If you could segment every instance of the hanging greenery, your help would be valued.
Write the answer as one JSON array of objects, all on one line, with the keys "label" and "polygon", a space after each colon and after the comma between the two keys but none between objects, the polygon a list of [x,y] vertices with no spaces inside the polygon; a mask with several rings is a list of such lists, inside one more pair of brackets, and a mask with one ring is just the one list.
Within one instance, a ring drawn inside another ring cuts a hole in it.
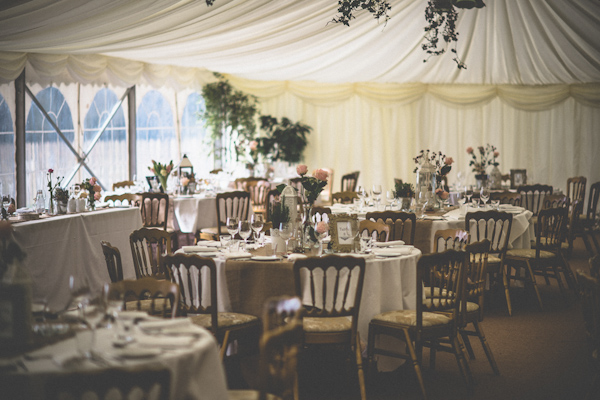
[{"label": "hanging greenery", "polygon": [[307,144],[307,136],[311,132],[312,128],[299,122],[293,123],[287,118],[283,117],[280,122],[269,114],[268,116],[261,116],[261,129],[267,136],[257,139],[258,143],[257,150],[267,158],[273,161],[286,161],[292,163],[296,163],[301,161],[303,152]]},{"label": "hanging greenery", "polygon": [[392,8],[387,0],[338,0],[338,10],[339,16],[333,18],[332,22],[337,23],[341,23],[347,26],[349,26],[350,21],[356,17],[352,14],[360,9],[369,11],[378,21],[382,19],[386,22],[388,21],[389,17],[387,13]]}]

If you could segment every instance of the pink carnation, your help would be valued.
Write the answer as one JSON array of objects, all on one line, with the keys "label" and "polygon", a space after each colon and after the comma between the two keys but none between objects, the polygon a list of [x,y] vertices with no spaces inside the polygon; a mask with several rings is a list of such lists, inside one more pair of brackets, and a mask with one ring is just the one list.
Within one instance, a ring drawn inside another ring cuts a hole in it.
[{"label": "pink carnation", "polygon": [[303,176],[303,175],[307,174],[308,170],[308,169],[307,165],[302,164],[297,166],[296,170],[298,174],[299,175]]},{"label": "pink carnation", "polygon": [[313,176],[319,180],[322,181],[326,181],[328,177],[328,172],[322,169],[318,169],[313,172]]},{"label": "pink carnation", "polygon": [[97,184],[93,187],[94,192],[98,193],[101,192],[101,186]]},{"label": "pink carnation", "polygon": [[250,142],[249,145],[251,151],[255,151],[257,150],[258,142],[254,140]]},{"label": "pink carnation", "polygon": [[466,151],[468,154],[472,154],[474,150],[473,147],[468,147],[466,150]]},{"label": "pink carnation", "polygon": [[95,177],[91,177],[89,181],[90,185],[95,186],[97,182],[97,181]]},{"label": "pink carnation", "polygon": [[54,171],[53,169],[48,169],[48,173],[52,174]]},{"label": "pink carnation", "polygon": [[315,229],[317,233],[322,234],[328,231],[329,227],[328,223],[324,222],[325,221],[322,221],[318,222]]},{"label": "pink carnation", "polygon": [[454,161],[452,157],[446,157],[444,162],[445,162],[446,165],[451,165]]},{"label": "pink carnation", "polygon": [[101,195],[99,192],[97,192],[95,193],[94,194],[94,200],[98,201],[99,199],[100,201]]},{"label": "pink carnation", "polygon": [[494,151],[493,155],[495,159],[496,158],[499,156],[499,152],[498,151]]}]

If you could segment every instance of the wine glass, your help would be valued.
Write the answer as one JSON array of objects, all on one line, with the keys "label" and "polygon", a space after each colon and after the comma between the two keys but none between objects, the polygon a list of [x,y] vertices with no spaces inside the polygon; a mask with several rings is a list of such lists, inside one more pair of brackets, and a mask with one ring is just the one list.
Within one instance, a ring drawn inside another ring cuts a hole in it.
[{"label": "wine glass", "polygon": [[367,194],[366,190],[363,186],[359,186],[357,192],[357,194],[360,200],[360,204],[361,210],[365,203],[366,197],[367,199]]},{"label": "wine glass", "polygon": [[227,218],[226,227],[227,229],[232,238],[233,239],[238,232],[239,228],[238,224],[239,222],[237,217],[229,217]]},{"label": "wine glass", "polygon": [[280,223],[280,232],[279,232],[281,237],[285,242],[286,244],[285,253],[287,253],[287,251],[289,243],[289,239],[292,237],[293,233],[293,224],[289,222],[285,223]]},{"label": "wine glass", "polygon": [[489,188],[486,185],[482,186],[482,187],[480,191],[480,197],[481,201],[483,201],[484,205],[483,207],[485,210],[487,202],[488,201],[490,196],[490,192]]},{"label": "wine glass", "polygon": [[393,190],[387,190],[386,193],[386,198],[388,202],[390,205],[390,209],[394,209],[393,208],[396,203],[395,191]]},{"label": "wine glass", "polygon": [[260,233],[264,226],[264,218],[262,214],[253,214],[251,217],[251,225],[252,229],[254,232],[256,240],[258,240]]},{"label": "wine glass", "polygon": [[70,306],[75,305],[80,312],[88,305],[91,299],[91,291],[90,286],[86,278],[83,278],[81,282],[77,282],[75,276],[70,275],[69,280],[69,288],[71,295],[71,299]]},{"label": "wine glass", "polygon": [[244,239],[244,243],[246,247],[247,245],[247,240],[250,236],[252,233],[252,227],[250,223],[246,220],[240,220],[238,226],[239,234],[242,239]]},{"label": "wine glass", "polygon": [[382,186],[377,184],[376,184],[372,186],[372,192],[376,205],[376,210],[377,208],[378,210],[382,192]]},{"label": "wine glass", "polygon": [[465,186],[464,189],[464,194],[467,199],[467,203],[471,203],[472,191],[467,187],[469,186]]}]

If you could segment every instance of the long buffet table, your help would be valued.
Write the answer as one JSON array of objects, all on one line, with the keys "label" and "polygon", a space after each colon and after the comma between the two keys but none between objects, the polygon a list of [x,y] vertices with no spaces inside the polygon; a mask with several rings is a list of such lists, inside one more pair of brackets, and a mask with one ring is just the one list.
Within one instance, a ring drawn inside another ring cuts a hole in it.
[{"label": "long buffet table", "polygon": [[46,300],[51,310],[63,309],[70,299],[69,278],[73,274],[77,286],[86,278],[94,292],[99,293],[103,283],[110,281],[100,242],[106,240],[120,250],[123,264],[123,274],[125,279],[135,279],[135,274],[129,240],[131,232],[142,227],[142,221],[139,207],[132,208],[114,208],[74,214],[45,217],[38,220],[15,222],[13,226],[16,240],[27,255],[24,261],[24,266],[31,275],[33,283],[33,299],[38,302]]}]

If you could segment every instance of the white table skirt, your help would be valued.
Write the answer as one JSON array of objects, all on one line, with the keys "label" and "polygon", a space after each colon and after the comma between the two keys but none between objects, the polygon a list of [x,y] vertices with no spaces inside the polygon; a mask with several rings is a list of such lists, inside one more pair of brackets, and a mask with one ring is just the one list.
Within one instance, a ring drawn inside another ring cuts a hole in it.
[{"label": "white table skirt", "polygon": [[131,232],[142,227],[141,215],[138,207],[107,209],[68,215],[63,215],[13,224],[16,240],[27,255],[24,261],[24,266],[31,275],[33,283],[33,300],[38,301],[46,299],[51,310],[59,310],[66,306],[70,298],[68,282],[70,274],[74,276],[77,284],[87,279],[93,291],[99,294],[103,284],[110,281],[100,241],[107,241],[120,250],[123,267],[123,275],[125,279],[135,279],[135,274],[129,240]]},{"label": "white table skirt", "polygon": [[217,226],[216,209],[216,197],[202,197],[198,194],[193,196],[180,196],[172,197],[173,201],[173,211],[175,219],[180,231],[184,233],[194,233],[204,228]]},{"label": "white table skirt", "polygon": [[[119,368],[126,368],[130,367],[141,368],[145,365],[150,367],[159,366],[167,367],[171,373],[171,386],[169,399],[182,400],[204,399],[209,400],[223,400],[228,398],[225,374],[219,356],[217,343],[211,333],[197,326],[198,335],[191,346],[166,348],[156,357],[118,360],[111,357],[117,350],[112,345],[114,331],[107,329],[99,329],[97,333],[97,343],[94,349],[112,365]],[[28,383],[19,389],[25,395],[21,398],[43,398],[43,391],[47,381],[55,374],[69,373],[70,370],[60,367],[51,359],[41,359],[33,361],[24,361],[28,371],[19,373],[15,382],[23,383],[23,377]],[[39,350],[36,353],[58,355],[64,359],[69,354],[74,353],[77,346],[75,336]],[[86,369],[100,369],[97,364],[90,362],[85,362],[81,368]]]}]

